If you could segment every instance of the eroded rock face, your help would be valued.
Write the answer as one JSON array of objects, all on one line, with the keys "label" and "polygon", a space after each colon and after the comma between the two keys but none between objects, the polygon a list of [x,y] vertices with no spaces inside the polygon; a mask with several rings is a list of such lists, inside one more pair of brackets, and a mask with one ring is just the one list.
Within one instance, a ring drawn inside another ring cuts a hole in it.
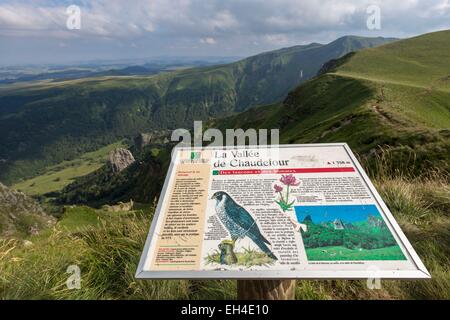
[{"label": "eroded rock face", "polygon": [[1,183],[0,184],[0,211],[7,212],[9,216],[16,216],[16,212],[23,212],[39,214],[45,214],[39,204],[21,192],[10,189]]},{"label": "eroded rock face", "polygon": [[113,172],[117,173],[122,171],[135,162],[135,158],[129,150],[122,148],[118,148],[112,151],[111,152],[109,158],[109,162]]},{"label": "eroded rock face", "polygon": [[52,225],[57,221],[54,217],[47,215],[41,207],[38,202],[21,192],[9,188],[1,183],[0,184],[0,237],[6,237],[11,236],[18,232],[24,233],[30,235],[34,235],[39,233],[41,229]]},{"label": "eroded rock face", "polygon": [[135,146],[139,149],[141,150],[146,146],[150,144],[163,145],[169,143],[170,132],[166,130],[163,130],[159,131],[155,131],[147,133],[140,133],[134,140]]}]

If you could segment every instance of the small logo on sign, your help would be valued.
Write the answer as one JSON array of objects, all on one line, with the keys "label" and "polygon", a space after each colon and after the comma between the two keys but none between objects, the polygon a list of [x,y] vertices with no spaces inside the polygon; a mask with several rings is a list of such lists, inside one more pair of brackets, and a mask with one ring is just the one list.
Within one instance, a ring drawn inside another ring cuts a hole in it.
[{"label": "small logo on sign", "polygon": [[201,152],[191,152],[191,154],[190,159],[193,160],[197,160],[201,158]]},{"label": "small logo on sign", "polygon": [[180,163],[183,164],[202,164],[209,163],[210,159],[206,159],[202,158],[202,152],[195,151],[191,151],[193,152],[188,153],[186,158],[180,160]]}]

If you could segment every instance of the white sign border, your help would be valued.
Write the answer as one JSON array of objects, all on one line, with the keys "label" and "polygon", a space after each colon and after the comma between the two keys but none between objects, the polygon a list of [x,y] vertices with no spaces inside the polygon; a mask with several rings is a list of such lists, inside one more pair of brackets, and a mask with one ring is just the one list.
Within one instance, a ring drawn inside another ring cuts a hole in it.
[{"label": "white sign border", "polygon": [[[249,271],[229,270],[170,271],[145,271],[144,267],[149,251],[158,220],[162,218],[161,211],[163,203],[174,167],[174,161],[171,161],[150,229],[145,244],[135,276],[138,279],[256,279],[361,279],[374,278],[374,270],[359,270],[355,271],[345,270],[254,270]],[[268,148],[330,147],[340,146],[344,148],[366,184],[372,193],[395,232],[398,238],[416,266],[417,270],[376,270],[376,278],[385,279],[430,279],[431,275],[424,265],[372,183],[353,153],[347,143],[320,143],[318,144],[301,144],[267,145]],[[221,146],[207,147],[179,147],[173,150],[173,156],[183,150],[203,150],[247,148],[255,147],[260,148],[265,146],[258,145],[256,146]]]}]

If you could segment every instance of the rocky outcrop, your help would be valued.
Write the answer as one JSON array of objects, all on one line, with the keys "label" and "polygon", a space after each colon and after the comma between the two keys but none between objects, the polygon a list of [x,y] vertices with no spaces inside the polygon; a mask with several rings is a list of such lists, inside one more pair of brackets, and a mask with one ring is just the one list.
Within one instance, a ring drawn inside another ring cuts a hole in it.
[{"label": "rocky outcrop", "polygon": [[322,66],[317,73],[317,76],[323,75],[323,74],[332,72],[338,67],[343,64],[351,58],[355,53],[356,52],[351,52],[340,58],[334,59],[332,59],[323,64]]},{"label": "rocky outcrop", "polygon": [[141,133],[134,139],[134,143],[136,147],[138,150],[142,150],[145,146],[152,144],[157,145],[163,145],[169,143],[170,141],[169,136],[170,138],[170,132],[165,130],[161,131],[155,131],[148,133]]},{"label": "rocky outcrop", "polygon": [[129,150],[122,148],[116,148],[115,150],[111,151],[109,158],[109,163],[111,167],[113,172],[116,173],[123,171],[125,169],[135,162],[135,159],[133,155]]},{"label": "rocky outcrop", "polygon": [[107,211],[110,212],[125,212],[132,211],[134,206],[134,203],[132,199],[130,199],[130,201],[126,203],[120,202],[119,202],[115,205],[106,205],[102,206],[102,209]]},{"label": "rocky outcrop", "polygon": [[10,189],[1,183],[0,184],[0,237],[7,237],[12,236],[18,233],[29,235],[34,235],[39,233],[41,229],[53,225],[57,219],[47,215],[39,204],[33,199],[21,192]]}]

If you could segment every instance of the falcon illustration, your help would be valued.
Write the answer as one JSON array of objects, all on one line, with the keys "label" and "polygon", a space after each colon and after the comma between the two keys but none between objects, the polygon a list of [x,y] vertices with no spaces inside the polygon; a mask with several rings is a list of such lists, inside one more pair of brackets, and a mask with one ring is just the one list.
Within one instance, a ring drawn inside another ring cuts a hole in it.
[{"label": "falcon illustration", "polygon": [[275,260],[278,260],[268,247],[267,244],[270,245],[270,243],[261,233],[253,217],[242,207],[235,202],[226,192],[218,191],[211,198],[216,200],[215,210],[219,218],[230,234],[232,239],[233,243],[238,239],[242,239],[248,237],[265,253],[271,258]]}]

